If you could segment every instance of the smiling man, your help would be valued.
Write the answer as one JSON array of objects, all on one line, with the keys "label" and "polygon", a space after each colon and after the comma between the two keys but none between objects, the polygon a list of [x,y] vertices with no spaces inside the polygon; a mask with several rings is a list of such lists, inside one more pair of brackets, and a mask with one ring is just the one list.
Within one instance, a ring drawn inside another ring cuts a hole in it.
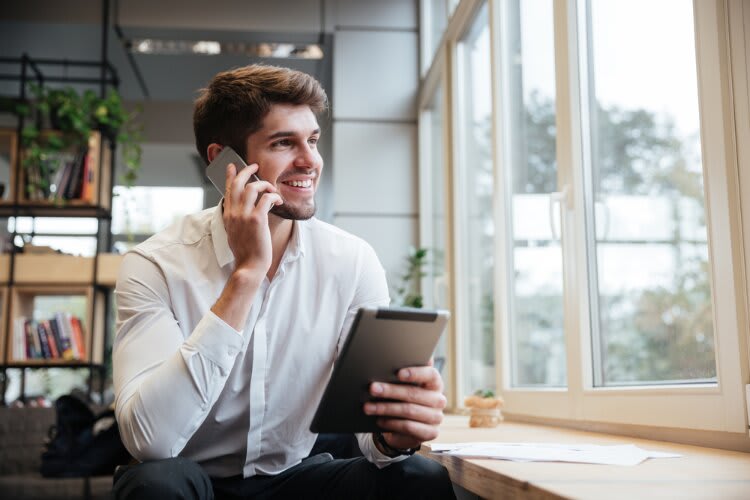
[{"label": "smiling man", "polygon": [[[409,367],[398,375],[410,385],[373,383],[371,393],[392,402],[365,406],[364,411],[377,416],[384,433],[356,435],[363,457],[339,460],[326,453],[309,456],[316,438],[308,429],[342,343],[359,307],[388,305],[389,300],[384,271],[371,247],[360,239],[315,218],[315,195],[324,163],[316,147],[321,133],[316,116],[327,108],[326,96],[316,79],[297,71],[267,66],[250,66],[217,74],[195,103],[194,122],[196,146],[207,163],[229,146],[245,158],[248,168],[228,167],[224,197],[218,206],[187,217],[133,249],[124,259],[117,285],[118,326],[113,353],[116,414],[124,444],[141,463],[121,468],[115,476],[115,497],[128,499],[221,498],[454,498],[445,468],[414,453],[423,441],[435,439],[445,403],[441,378],[433,367]],[[254,173],[262,180],[249,182]]]}]

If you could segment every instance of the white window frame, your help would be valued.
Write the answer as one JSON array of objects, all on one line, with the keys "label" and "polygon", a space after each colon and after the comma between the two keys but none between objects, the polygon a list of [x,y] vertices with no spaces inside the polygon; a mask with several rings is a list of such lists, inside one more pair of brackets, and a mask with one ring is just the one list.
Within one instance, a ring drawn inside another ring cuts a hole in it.
[{"label": "white window frame", "polygon": [[[505,413],[515,418],[626,426],[717,431],[748,436],[748,413],[745,392],[750,373],[747,284],[750,261],[743,249],[750,244],[750,206],[740,204],[741,195],[750,201],[750,176],[741,175],[740,164],[750,167],[750,148],[746,141],[750,127],[750,99],[747,57],[750,52],[750,6],[740,0],[693,0],[694,9],[702,146],[717,368],[717,384],[670,385],[605,388],[594,386],[585,253],[582,243],[585,239],[582,182],[586,135],[582,133],[586,113],[581,111],[580,103],[586,101],[580,93],[576,0],[554,0],[558,183],[569,188],[561,206],[564,265],[564,324],[567,354],[567,388],[514,388],[510,385],[508,296],[506,266],[510,248],[507,235],[509,215],[504,203],[495,203],[496,252],[495,285],[497,383],[506,401]],[[477,0],[462,0],[453,14],[421,87],[420,109],[424,109],[439,77],[444,85],[447,112],[446,125],[451,140],[445,147],[451,197],[446,199],[450,216],[446,262],[451,269],[455,335],[451,335],[448,364],[453,390],[449,401],[458,407],[461,368],[460,345],[464,309],[456,291],[462,289],[460,245],[456,244],[462,214],[460,206],[460,182],[456,124],[458,80],[455,70],[457,44],[481,2]],[[502,13],[504,0],[489,0],[492,51],[493,124],[496,200],[503,200],[507,178],[507,130],[503,127],[507,96],[505,92],[502,50]],[[420,242],[429,245],[429,185],[421,182]],[[420,114],[420,180],[425,173],[426,153],[423,118]]]},{"label": "white window frame", "polygon": [[[642,386],[610,388],[594,387],[592,359],[586,254],[582,244],[585,240],[583,184],[583,163],[587,161],[585,110],[581,113],[581,104],[586,103],[585,88],[580,85],[578,47],[576,26],[579,21],[575,0],[556,0],[554,4],[557,101],[558,180],[561,192],[566,186],[571,196],[563,205],[562,228],[564,263],[565,329],[568,368],[566,389],[521,389],[511,387],[507,368],[501,374],[501,384],[509,412],[525,415],[575,420],[733,432],[747,432],[742,365],[747,366],[747,352],[742,347],[742,336],[745,331],[745,283],[735,269],[742,269],[742,247],[736,189],[738,185],[737,172],[727,134],[732,125],[728,83],[728,59],[721,43],[726,38],[723,1],[695,1],[696,53],[698,70],[702,149],[708,226],[717,369],[717,384]],[[508,366],[508,325],[503,325],[504,365]],[[501,13],[501,0],[494,0],[495,13]],[[499,28],[500,19],[493,19],[493,28]],[[504,304],[507,297],[499,296],[495,299]],[[507,241],[497,246],[507,249]]]},{"label": "white window frame", "polygon": [[[447,204],[446,211],[446,242],[444,240],[446,273],[449,278],[447,289],[448,309],[453,312],[455,301],[454,285],[453,250],[452,199],[450,187],[450,170],[452,151],[450,139],[451,133],[451,108],[448,54],[444,44],[440,44],[420,88],[418,122],[419,157],[418,161],[419,175],[419,206],[420,210],[419,225],[419,239],[421,247],[431,249],[435,247],[432,215],[433,205],[432,188],[433,184],[432,157],[432,103],[438,88],[442,88],[442,108],[444,115],[442,133],[444,198]],[[451,315],[446,332],[446,362],[443,371],[448,408],[455,408],[457,404],[457,381],[461,379],[457,375],[455,335],[456,313]],[[420,286],[423,293],[425,307],[434,307],[433,298],[434,281],[429,272],[420,280]],[[428,252],[428,260],[435,258]]]}]

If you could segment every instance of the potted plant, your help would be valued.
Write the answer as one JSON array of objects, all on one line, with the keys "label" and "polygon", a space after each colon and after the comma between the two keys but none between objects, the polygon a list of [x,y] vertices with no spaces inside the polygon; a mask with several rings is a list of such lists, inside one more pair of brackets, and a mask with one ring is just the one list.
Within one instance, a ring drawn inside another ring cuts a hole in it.
[{"label": "potted plant", "polygon": [[396,288],[397,302],[404,306],[418,308],[422,308],[424,304],[423,296],[419,290],[420,279],[425,276],[424,267],[427,263],[428,248],[416,248],[410,247],[407,257],[407,270],[401,275],[400,283]]},{"label": "potted plant", "polygon": [[[137,112],[128,112],[123,106],[118,92],[114,89],[103,99],[90,89],[80,94],[72,88],[53,89],[31,84],[30,89],[34,99],[28,104],[24,103],[16,107],[16,113],[31,120],[22,129],[21,142],[24,152],[22,165],[26,175],[26,194],[29,198],[62,200],[61,196],[54,196],[54,181],[64,162],[69,160],[65,155],[80,155],[85,153],[92,130],[98,130],[118,143],[126,170],[120,181],[127,186],[132,186],[140,169],[141,157],[142,126],[134,121]],[[44,126],[49,126],[54,133],[41,133]]]}]

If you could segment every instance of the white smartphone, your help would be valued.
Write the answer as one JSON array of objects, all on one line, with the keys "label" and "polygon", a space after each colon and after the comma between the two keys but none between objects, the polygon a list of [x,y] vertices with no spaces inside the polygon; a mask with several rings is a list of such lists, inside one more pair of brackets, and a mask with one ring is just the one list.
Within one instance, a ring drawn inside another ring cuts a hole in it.
[{"label": "white smartphone", "polygon": [[[224,146],[222,150],[206,168],[206,174],[216,188],[220,193],[224,193],[226,188],[226,168],[232,162],[235,166],[238,173],[247,166],[243,159],[229,146]],[[250,182],[259,181],[260,179],[255,173],[251,177]]]}]

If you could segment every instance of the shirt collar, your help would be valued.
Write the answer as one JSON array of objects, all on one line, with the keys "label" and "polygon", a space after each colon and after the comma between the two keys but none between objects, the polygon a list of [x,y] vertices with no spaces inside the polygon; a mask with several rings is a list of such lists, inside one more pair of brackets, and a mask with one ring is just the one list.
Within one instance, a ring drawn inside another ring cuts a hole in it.
[{"label": "shirt collar", "polygon": [[[222,208],[223,198],[215,208],[211,221],[210,227],[214,249],[217,261],[220,267],[224,267],[234,262],[234,256],[228,244],[228,240],[225,228],[223,223]],[[305,221],[298,221],[293,221],[292,233],[282,262],[290,262],[297,259],[305,254],[304,244],[305,240],[304,231],[307,227]]]}]

